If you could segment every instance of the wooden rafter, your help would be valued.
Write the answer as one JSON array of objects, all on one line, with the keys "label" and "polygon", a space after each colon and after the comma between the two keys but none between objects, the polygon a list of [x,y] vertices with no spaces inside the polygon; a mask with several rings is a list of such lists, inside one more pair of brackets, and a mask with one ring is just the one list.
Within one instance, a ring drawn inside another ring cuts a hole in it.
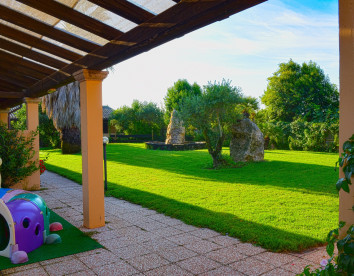
[{"label": "wooden rafter", "polygon": [[94,43],[56,28],[48,24],[42,22],[36,19],[30,17],[0,4],[0,18],[11,23],[45,36],[62,43],[85,52],[91,52],[99,48],[100,46]]},{"label": "wooden rafter", "polygon": [[[124,34],[120,31],[53,0],[16,0],[31,7],[58,18],[110,41],[106,45],[102,46],[62,30],[30,16],[0,4],[0,19],[59,42],[57,45],[30,34],[1,22],[0,27],[0,35],[6,38],[0,38],[0,68],[0,91],[5,92],[24,91],[24,94],[2,94],[15,96],[38,97],[45,95],[49,89],[59,87],[73,81],[72,74],[81,69],[103,70],[116,64],[185,34],[265,1],[267,0],[173,0],[177,4],[157,15],[151,13],[127,0],[88,0],[105,9],[139,25]],[[22,102],[21,98],[1,97],[0,102],[0,108],[9,107]],[[67,48],[67,45],[87,53],[84,57]],[[22,44],[44,51],[44,53],[23,46]],[[69,62],[62,61],[54,56],[62,58]]]},{"label": "wooden rafter", "polygon": [[124,33],[120,31],[95,19],[73,9],[65,5],[55,1],[51,0],[16,0],[23,3],[36,9],[72,24],[87,31],[104,38],[108,40],[111,40]]},{"label": "wooden rafter", "polygon": [[34,85],[38,80],[32,79],[34,78],[29,78],[25,76],[19,74],[15,72],[10,72],[7,70],[2,69],[4,68],[0,68],[0,76],[7,79],[7,80],[11,80],[15,82],[15,84],[18,83],[24,86],[24,88]]},{"label": "wooden rafter", "polygon": [[[226,0],[224,1],[183,1],[166,11],[156,16],[147,22],[140,25],[104,46],[76,61],[76,63],[91,69],[102,70],[111,66],[155,47],[182,35],[213,22],[217,19],[221,20],[233,13],[241,11],[267,0]],[[55,73],[48,78],[34,85],[27,90],[27,95],[36,97],[44,95],[48,89],[60,82],[63,77],[60,73]],[[71,74],[75,71],[71,64],[61,70]],[[53,79],[58,81],[54,83]]]},{"label": "wooden rafter", "polygon": [[51,54],[62,58],[70,61],[74,61],[79,59],[83,57],[83,56],[52,43],[46,41],[37,37],[28,34],[24,32],[20,31],[16,29],[0,23],[0,35],[4,36],[8,38],[12,39],[24,44],[41,50]]},{"label": "wooden rafter", "polygon": [[31,78],[38,81],[48,76],[48,74],[44,74],[40,72],[33,70],[32,69],[21,65],[15,62],[7,61],[1,61],[0,66],[0,68],[6,70],[11,74],[19,73],[26,77]]},{"label": "wooden rafter", "polygon": [[0,48],[1,48],[8,51],[28,58],[47,65],[55,68],[59,69],[67,65],[69,64],[51,57],[32,50],[29,48],[24,47],[20,45],[4,39],[0,37]]},{"label": "wooden rafter", "polygon": [[24,93],[22,92],[12,92],[0,91],[0,98],[16,99],[20,99],[24,97]]},{"label": "wooden rafter", "polygon": [[0,59],[4,61],[13,62],[17,63],[19,65],[24,66],[31,69],[44,74],[48,75],[52,74],[57,71],[50,68],[28,60],[26,60],[17,56],[11,54],[7,52],[0,50]]},{"label": "wooden rafter", "polygon": [[135,5],[128,1],[124,0],[119,1],[111,0],[91,0],[89,1],[103,8],[127,19],[137,24],[140,24],[154,17],[154,14],[151,13]]}]

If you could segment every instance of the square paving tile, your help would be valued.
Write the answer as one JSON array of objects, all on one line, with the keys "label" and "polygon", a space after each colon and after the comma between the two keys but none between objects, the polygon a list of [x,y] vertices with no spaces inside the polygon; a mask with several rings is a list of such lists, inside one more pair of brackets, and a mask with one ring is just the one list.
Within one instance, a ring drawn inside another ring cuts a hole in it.
[{"label": "square paving tile", "polygon": [[169,265],[161,267],[145,272],[145,275],[150,276],[192,276],[194,275],[190,273],[176,265],[172,264],[173,265]]},{"label": "square paving tile", "polygon": [[299,274],[300,273],[302,273],[306,265],[311,265],[312,270],[313,269],[315,269],[319,267],[319,264],[317,265],[314,263],[308,260],[297,258],[293,261],[292,261],[289,263],[281,266],[281,268],[291,272]]},{"label": "square paving tile", "polygon": [[39,263],[32,263],[34,264],[25,265],[17,267],[11,268],[4,270],[0,270],[0,271],[3,275],[7,275],[13,273],[31,269],[40,267]]},{"label": "square paving tile", "polygon": [[267,263],[269,263],[275,266],[280,266],[291,262],[295,260],[297,258],[295,257],[287,254],[268,252],[264,252],[254,256],[256,258]]},{"label": "square paving tile", "polygon": [[96,274],[100,276],[100,275],[104,276],[113,275],[125,276],[132,275],[138,273],[138,272],[135,268],[123,261],[118,261],[118,262],[111,264],[99,267],[96,267],[93,269]]},{"label": "square paving tile", "polygon": [[131,245],[129,246],[116,249],[112,250],[113,253],[118,257],[125,260],[136,257],[152,253],[149,249],[140,245],[134,244],[136,245]]},{"label": "square paving tile", "polygon": [[166,249],[172,248],[178,246],[177,244],[164,238],[158,237],[160,238],[150,239],[139,244],[151,250],[152,251],[160,251]]},{"label": "square paving tile", "polygon": [[116,255],[111,252],[106,250],[106,251],[99,252],[86,256],[79,257],[79,260],[83,262],[87,267],[91,268],[101,266],[118,261],[119,259]]},{"label": "square paving tile", "polygon": [[119,248],[124,247],[131,245],[136,244],[136,241],[131,238],[127,237],[120,237],[122,238],[117,238],[101,241],[100,244],[107,248],[107,249],[112,250]]},{"label": "square paving tile", "polygon": [[221,266],[221,265],[214,261],[203,256],[197,256],[177,263],[176,264],[184,269],[191,272],[195,274],[198,274],[210,271]]},{"label": "square paving tile", "polygon": [[159,255],[168,260],[171,262],[175,262],[187,259],[195,256],[198,255],[196,252],[192,251],[187,249],[182,246],[177,246],[179,247],[175,247],[171,248],[162,250],[158,252]]},{"label": "square paving tile", "polygon": [[260,247],[252,245],[253,244],[247,243],[240,243],[236,245],[241,254],[245,254],[249,256],[250,256],[254,255],[259,254],[266,251],[266,250]]},{"label": "square paving tile", "polygon": [[241,242],[237,239],[232,237],[221,235],[219,235],[214,237],[208,238],[208,240],[223,246],[229,246],[240,243]]},{"label": "square paving tile", "polygon": [[205,240],[201,240],[201,241],[191,243],[183,245],[187,248],[201,254],[203,254],[220,248],[223,247],[215,243],[210,242]]},{"label": "square paving tile", "polygon": [[203,240],[195,236],[191,235],[188,232],[187,234],[183,234],[177,235],[170,237],[165,237],[169,240],[179,245],[183,245],[188,244],[195,242],[197,242]]},{"label": "square paving tile", "polygon": [[169,262],[161,257],[154,253],[152,254],[150,254],[138,257],[133,258],[128,260],[129,263],[136,268],[141,271],[145,271],[149,270],[162,266],[169,264]]},{"label": "square paving tile", "polygon": [[195,226],[189,225],[182,223],[183,224],[174,225],[173,227],[180,230],[184,232],[189,232],[197,230],[197,228]]},{"label": "square paving tile", "polygon": [[184,232],[182,231],[177,229],[170,226],[168,227],[167,227],[155,230],[154,233],[159,236],[164,237],[168,237],[181,234]]},{"label": "square paving tile", "polygon": [[229,264],[243,259],[247,257],[247,255],[241,254],[236,247],[232,246],[232,247],[223,248],[218,250],[213,251],[205,255],[207,257],[214,260],[224,264]]},{"label": "square paving tile", "polygon": [[[36,267],[38,268],[33,268],[31,269],[18,272],[11,274],[13,276],[44,276],[48,276],[47,272],[41,267]],[[1,276],[1,272],[0,270],[0,274]],[[5,273],[4,275],[6,275]]]},{"label": "square paving tile", "polygon": [[90,269],[91,270],[88,270],[77,272],[69,275],[72,276],[96,276],[96,274]]},{"label": "square paving tile", "polygon": [[200,275],[203,276],[245,276],[242,273],[234,270],[229,267],[225,266],[223,266],[213,270],[212,270],[206,273]]},{"label": "square paving tile", "polygon": [[200,238],[205,239],[213,237],[220,235],[220,234],[212,230],[204,228],[200,229],[199,229],[195,231],[189,232],[189,234],[196,236]]},{"label": "square paving tile", "polygon": [[72,260],[67,260],[57,263],[46,265],[44,267],[46,271],[47,271],[49,275],[54,275],[56,276],[70,274],[84,270],[87,270],[87,268],[82,262],[77,259],[70,259]]},{"label": "square paving tile", "polygon": [[294,276],[297,274],[281,269],[282,268],[278,268],[276,269],[275,269],[264,274],[261,275],[263,276]]},{"label": "square paving tile", "polygon": [[273,265],[265,263],[253,257],[250,257],[243,260],[230,264],[230,267],[235,270],[239,271],[247,275],[251,276],[255,276],[260,275],[276,268]]}]

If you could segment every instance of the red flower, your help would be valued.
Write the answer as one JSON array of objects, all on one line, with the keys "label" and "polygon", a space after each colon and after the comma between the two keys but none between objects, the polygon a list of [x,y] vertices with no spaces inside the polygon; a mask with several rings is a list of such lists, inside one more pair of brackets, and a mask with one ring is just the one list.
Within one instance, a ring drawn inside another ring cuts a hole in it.
[{"label": "red flower", "polygon": [[43,174],[45,172],[46,168],[44,164],[44,162],[45,161],[41,160],[39,161],[40,173],[41,174]]}]

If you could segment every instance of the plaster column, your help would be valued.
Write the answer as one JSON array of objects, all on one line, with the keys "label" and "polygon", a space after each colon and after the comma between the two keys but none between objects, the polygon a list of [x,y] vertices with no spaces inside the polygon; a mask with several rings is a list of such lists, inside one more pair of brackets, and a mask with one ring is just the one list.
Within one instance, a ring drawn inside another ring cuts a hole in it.
[{"label": "plaster column", "polygon": [[108,74],[108,72],[83,69],[74,73],[74,77],[80,84],[80,98],[81,120],[81,139],[82,161],[82,174],[83,196],[83,205],[84,227],[89,228],[97,228],[105,225],[104,196],[103,173],[103,125],[102,102],[102,82]]},{"label": "plaster column", "polygon": [[[354,134],[354,0],[339,0],[339,31],[340,53],[340,114],[339,137],[339,151],[341,154],[343,143]],[[341,190],[339,194],[339,221],[345,221],[347,227],[354,223],[354,214],[352,207],[354,204],[354,184],[350,185],[350,192],[349,194]],[[341,169],[340,169],[339,177],[345,177]],[[354,183],[354,176],[351,180]],[[345,234],[343,230],[341,234]]]},{"label": "plaster column", "polygon": [[[23,135],[29,135],[31,131],[36,131],[39,124],[39,120],[38,105],[41,99],[37,98],[25,98],[26,108],[27,126],[27,130],[23,131]],[[40,190],[40,171],[38,170],[31,175],[20,182],[11,187],[15,189],[34,190]],[[33,146],[35,153],[32,159],[39,165],[39,134],[37,134],[34,139]]]},{"label": "plaster column", "polygon": [[0,109],[0,122],[5,123],[8,127],[9,119],[8,121],[9,117],[9,113],[10,109]]}]

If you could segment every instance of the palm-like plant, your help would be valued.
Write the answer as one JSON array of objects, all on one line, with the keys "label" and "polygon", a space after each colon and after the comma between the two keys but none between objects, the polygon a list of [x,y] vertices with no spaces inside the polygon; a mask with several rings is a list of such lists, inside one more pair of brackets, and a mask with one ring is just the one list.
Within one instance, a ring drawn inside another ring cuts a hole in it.
[{"label": "palm-like plant", "polygon": [[45,110],[48,117],[52,119],[55,127],[60,132],[61,140],[61,148],[63,153],[75,153],[81,151],[80,123],[80,90],[78,82],[74,82],[59,88],[53,93],[47,95],[42,98],[42,109]]}]

